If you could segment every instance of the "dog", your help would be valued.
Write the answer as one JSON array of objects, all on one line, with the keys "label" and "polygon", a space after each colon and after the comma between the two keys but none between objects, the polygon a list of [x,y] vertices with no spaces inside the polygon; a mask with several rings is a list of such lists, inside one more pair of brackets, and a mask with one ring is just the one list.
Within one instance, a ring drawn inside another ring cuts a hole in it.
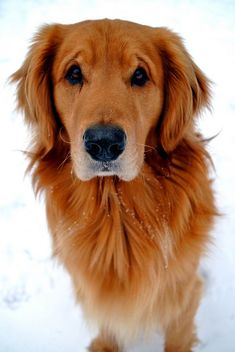
[{"label": "dog", "polygon": [[152,332],[160,329],[165,334],[165,352],[190,352],[197,341],[194,319],[199,303],[202,289],[202,283],[197,271],[200,258],[207,250],[216,211],[212,183],[209,176],[211,161],[203,138],[196,128],[197,117],[204,108],[208,108],[210,103],[210,83],[204,74],[193,61],[179,36],[167,28],[155,28],[125,21],[107,19],[82,22],[70,25],[53,24],[43,26],[35,36],[22,67],[11,76],[12,81],[17,83],[17,101],[32,132],[32,140],[28,154],[35,193],[44,192],[48,224],[53,242],[53,252],[70,274],[77,300],[81,305],[86,319],[96,323],[100,332],[87,349],[91,352],[118,352],[126,350],[128,343],[140,335],[148,336]]}]

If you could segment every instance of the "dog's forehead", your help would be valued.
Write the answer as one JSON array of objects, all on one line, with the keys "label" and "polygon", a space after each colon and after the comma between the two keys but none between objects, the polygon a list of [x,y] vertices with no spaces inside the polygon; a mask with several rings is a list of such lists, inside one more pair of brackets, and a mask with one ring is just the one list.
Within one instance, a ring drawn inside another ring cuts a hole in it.
[{"label": "dog's forehead", "polygon": [[65,39],[62,45],[66,52],[82,52],[88,61],[93,61],[93,62],[108,56],[113,62],[121,60],[126,56],[131,53],[138,55],[139,52],[147,53],[152,51],[153,44],[152,39],[152,28],[135,23],[118,20],[97,20],[95,21],[87,21],[71,25],[67,27]]}]

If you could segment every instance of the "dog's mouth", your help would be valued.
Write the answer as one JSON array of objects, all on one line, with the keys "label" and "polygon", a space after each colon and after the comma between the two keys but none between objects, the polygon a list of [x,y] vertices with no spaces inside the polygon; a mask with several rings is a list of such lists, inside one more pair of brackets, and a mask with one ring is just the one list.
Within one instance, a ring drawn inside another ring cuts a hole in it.
[{"label": "dog's mouth", "polygon": [[101,162],[101,166],[100,168],[102,172],[111,172],[112,170],[112,166],[111,162],[107,161],[103,162]]},{"label": "dog's mouth", "polygon": [[90,166],[92,173],[93,171],[94,176],[105,176],[110,175],[108,176],[115,175],[119,176],[120,166],[118,161],[117,161],[93,161]]},{"label": "dog's mouth", "polygon": [[101,172],[105,173],[106,172],[111,173],[112,172],[112,168],[108,166],[104,165],[106,166],[102,166],[101,171]]}]

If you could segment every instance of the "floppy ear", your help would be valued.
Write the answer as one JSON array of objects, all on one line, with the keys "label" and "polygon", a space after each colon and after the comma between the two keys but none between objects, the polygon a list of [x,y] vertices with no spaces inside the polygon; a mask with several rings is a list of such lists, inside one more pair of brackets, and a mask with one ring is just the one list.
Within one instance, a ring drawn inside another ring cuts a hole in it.
[{"label": "floppy ear", "polygon": [[188,128],[193,126],[194,120],[194,116],[204,107],[209,106],[209,82],[201,70],[195,64],[186,50],[180,37],[164,27],[156,29],[157,46],[162,58],[164,73],[164,104],[158,130],[159,137],[161,145],[166,152],[172,151],[177,145],[186,133]]},{"label": "floppy ear", "polygon": [[56,119],[57,117],[53,102],[52,79],[52,65],[57,48],[60,43],[61,29],[61,25],[46,25],[40,29],[33,39],[32,44],[22,67],[11,76],[11,82],[18,82],[17,89],[17,94],[18,108],[23,110],[26,122],[32,127],[35,134],[35,153],[37,153],[39,157],[45,156],[53,147],[58,128]]}]

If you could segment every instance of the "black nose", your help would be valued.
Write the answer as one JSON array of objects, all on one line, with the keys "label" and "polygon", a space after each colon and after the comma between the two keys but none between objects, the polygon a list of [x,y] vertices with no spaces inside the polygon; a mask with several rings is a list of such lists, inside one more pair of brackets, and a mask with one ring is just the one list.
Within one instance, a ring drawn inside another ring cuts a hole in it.
[{"label": "black nose", "polygon": [[96,125],[86,130],[83,137],[85,150],[89,153],[92,158],[97,161],[112,161],[117,159],[120,154],[124,151],[126,143],[126,135],[124,131],[120,128],[116,126],[112,125]]}]

